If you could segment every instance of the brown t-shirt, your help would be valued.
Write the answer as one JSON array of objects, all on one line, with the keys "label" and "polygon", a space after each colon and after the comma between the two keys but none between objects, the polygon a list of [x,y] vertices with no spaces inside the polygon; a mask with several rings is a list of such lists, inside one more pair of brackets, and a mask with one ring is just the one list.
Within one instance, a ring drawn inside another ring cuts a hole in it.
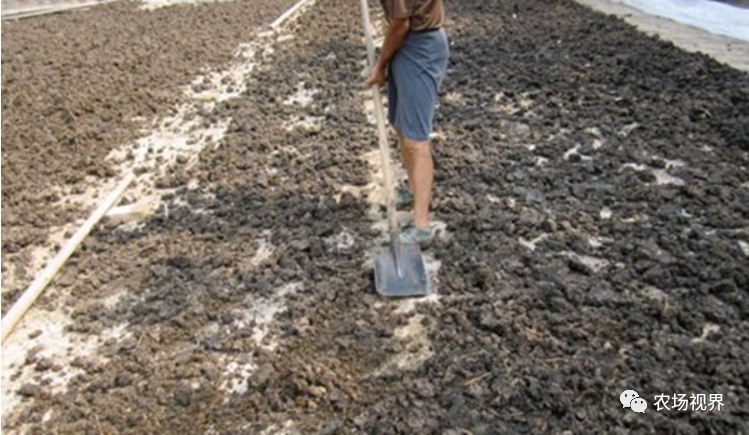
[{"label": "brown t-shirt", "polygon": [[389,23],[391,19],[410,18],[410,31],[420,31],[442,27],[444,19],[444,9],[443,0],[380,0],[385,13],[386,19]]}]

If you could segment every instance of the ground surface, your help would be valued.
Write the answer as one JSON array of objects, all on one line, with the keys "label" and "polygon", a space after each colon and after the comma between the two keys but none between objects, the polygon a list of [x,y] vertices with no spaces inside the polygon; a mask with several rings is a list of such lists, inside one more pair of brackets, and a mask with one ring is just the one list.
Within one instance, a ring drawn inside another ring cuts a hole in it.
[{"label": "ground surface", "polygon": [[[436,213],[448,232],[428,253],[442,265],[433,277],[439,295],[423,303],[385,301],[375,296],[368,264],[382,219],[382,209],[368,201],[369,184],[377,180],[368,159],[376,141],[359,84],[364,54],[357,3],[320,0],[283,38],[272,39],[239,97],[218,103],[204,117],[210,122],[231,118],[227,134],[189,169],[175,167],[158,185],[176,189],[144,225],[128,230],[111,225],[94,233],[58,279],[60,287],[42,301],[44,306],[70,315],[69,336],[100,338],[93,354],[65,364],[37,349],[26,357],[17,391],[24,399],[3,426],[38,433],[437,433],[441,434],[540,433],[746,434],[749,412],[746,368],[749,346],[749,76],[638,33],[629,26],[571,2],[447,0],[452,55],[438,116]],[[722,411],[655,411],[653,397],[660,394],[723,394]],[[622,408],[618,396],[626,389],[637,390],[651,405],[644,415]],[[71,372],[71,381],[58,389],[50,379]]]},{"label": "ground surface", "polygon": [[244,2],[203,6],[182,6],[150,12],[141,10],[137,3],[125,2],[98,7],[88,11],[16,21],[4,21],[2,28],[3,145],[2,150],[2,220],[3,308],[7,309],[9,302],[30,280],[36,270],[27,270],[35,249],[47,243],[51,228],[60,226],[86,215],[79,202],[70,201],[70,194],[82,194],[86,188],[116,174],[106,156],[114,149],[127,144],[150,129],[152,118],[169,113],[184,97],[183,89],[203,70],[227,63],[240,43],[249,39],[254,26],[268,23],[294,2],[288,0],[274,2]]},{"label": "ground surface", "polygon": [[701,28],[678,22],[662,16],[652,15],[644,11],[615,0],[578,0],[578,2],[599,11],[619,17],[643,32],[664,39],[673,43],[678,47],[689,52],[694,52],[707,54],[721,62],[742,71],[749,72],[749,41],[737,39],[721,34],[715,34]]}]

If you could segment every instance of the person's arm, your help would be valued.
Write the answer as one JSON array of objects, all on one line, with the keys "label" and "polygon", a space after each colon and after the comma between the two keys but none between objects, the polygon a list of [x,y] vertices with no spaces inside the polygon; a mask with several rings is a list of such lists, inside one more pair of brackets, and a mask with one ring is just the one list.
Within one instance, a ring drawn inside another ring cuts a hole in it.
[{"label": "person's arm", "polygon": [[376,64],[370,73],[366,83],[371,86],[374,85],[383,86],[386,80],[386,69],[390,60],[402,46],[410,29],[410,18],[399,18],[397,19],[392,19],[387,29],[382,49]]}]

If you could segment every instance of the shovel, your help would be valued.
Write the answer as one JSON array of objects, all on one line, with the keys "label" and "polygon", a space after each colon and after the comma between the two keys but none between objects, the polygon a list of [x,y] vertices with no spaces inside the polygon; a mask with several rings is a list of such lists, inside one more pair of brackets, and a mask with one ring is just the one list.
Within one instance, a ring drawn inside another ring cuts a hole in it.
[{"label": "shovel", "polygon": [[[391,166],[390,153],[380,91],[375,84],[372,89],[382,163],[382,168],[385,187],[390,239],[390,247],[385,249],[376,257],[374,265],[376,291],[382,296],[391,297],[401,297],[422,296],[430,294],[430,286],[421,252],[418,245],[400,243],[394,191],[393,174]],[[375,65],[375,53],[371,29],[371,25],[367,0],[361,0],[363,21],[367,46],[368,61],[371,68]]]}]

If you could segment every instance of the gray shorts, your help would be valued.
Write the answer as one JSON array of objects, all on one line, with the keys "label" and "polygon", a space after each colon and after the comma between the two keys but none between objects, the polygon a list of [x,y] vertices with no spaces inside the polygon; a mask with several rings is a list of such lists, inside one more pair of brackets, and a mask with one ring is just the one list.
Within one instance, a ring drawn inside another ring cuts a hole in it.
[{"label": "gray shorts", "polygon": [[449,52],[448,40],[444,29],[418,33],[409,33],[404,44],[392,58],[389,65],[387,89],[388,97],[388,116],[390,124],[402,133],[407,140],[427,141],[432,131],[432,124],[440,85],[446,74]]}]

